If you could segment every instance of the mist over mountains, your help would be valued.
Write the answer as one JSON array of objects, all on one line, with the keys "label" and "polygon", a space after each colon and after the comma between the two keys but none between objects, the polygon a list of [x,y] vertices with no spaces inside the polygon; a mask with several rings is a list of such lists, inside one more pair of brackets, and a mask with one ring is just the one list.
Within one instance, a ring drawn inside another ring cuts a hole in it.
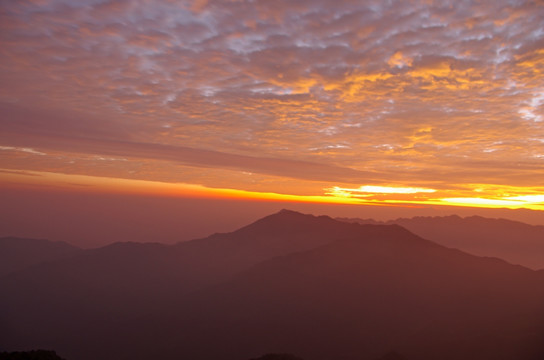
[{"label": "mist over mountains", "polygon": [[[544,358],[544,271],[536,271],[495,258],[476,256],[429,241],[396,224],[385,225],[351,223],[284,210],[233,232],[172,245],[123,242],[88,251],[61,245],[66,252],[53,253],[58,244],[39,240],[40,252],[34,249],[31,241],[21,240],[21,249],[28,249],[28,259],[20,249],[16,264],[0,276],[3,295],[0,299],[0,350],[11,351],[39,348],[54,349],[68,360],[107,359],[253,359],[267,353],[292,353],[306,360],[363,359],[374,360],[396,354],[405,359],[520,359],[535,360]],[[5,242],[0,241],[0,261],[5,257]]]},{"label": "mist over mountains", "polygon": [[76,254],[80,249],[64,242],[56,242],[44,240],[9,237],[0,238],[0,277],[15,271],[21,270],[28,267],[45,262],[66,258]]},{"label": "mist over mountains", "polygon": [[475,255],[501,258],[513,264],[519,264],[534,269],[544,269],[544,226],[538,225],[529,225],[521,222],[504,219],[492,219],[479,216],[472,216],[463,218],[456,215],[449,216],[401,218],[384,222],[371,219],[345,218],[336,218],[338,220],[363,224],[379,224],[386,225],[397,224],[426,239],[434,241],[445,246],[459,249]]}]

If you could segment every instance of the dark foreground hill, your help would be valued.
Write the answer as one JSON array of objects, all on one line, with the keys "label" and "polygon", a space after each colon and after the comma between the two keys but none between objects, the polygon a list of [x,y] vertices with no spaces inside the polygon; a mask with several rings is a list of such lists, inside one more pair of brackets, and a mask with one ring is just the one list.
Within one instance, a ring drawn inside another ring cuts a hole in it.
[{"label": "dark foreground hill", "polygon": [[503,259],[513,264],[519,264],[534,269],[544,269],[544,226],[530,225],[515,221],[503,219],[493,219],[476,216],[462,218],[453,214],[453,216],[401,218],[384,222],[375,221],[371,219],[343,218],[337,219],[343,221],[364,224],[379,224],[386,225],[397,224],[424,238],[429,239],[443,245],[465,251],[474,255],[496,257]]},{"label": "dark foreground hill", "polygon": [[29,351],[4,352],[0,352],[0,360],[65,360],[57,355],[55,351],[45,350],[33,350]]},{"label": "dark foreground hill", "polygon": [[102,359],[252,359],[267,353],[291,353],[307,360],[354,359],[377,359],[395,354],[413,360],[496,359],[542,360],[544,352],[544,274],[496,259],[480,258],[427,241],[398,226],[348,224],[327,218],[282,211],[230,234],[220,234],[204,239],[172,246],[124,243],[82,253],[70,258],[29,268],[0,279],[0,287],[6,291],[0,299],[0,337],[6,350],[42,347],[55,349],[71,360]]}]

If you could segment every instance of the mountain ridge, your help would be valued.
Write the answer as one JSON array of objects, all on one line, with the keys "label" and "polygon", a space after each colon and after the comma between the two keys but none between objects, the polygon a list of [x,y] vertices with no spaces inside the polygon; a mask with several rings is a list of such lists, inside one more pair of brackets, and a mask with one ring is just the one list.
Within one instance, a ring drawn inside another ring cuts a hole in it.
[{"label": "mountain ridge", "polygon": [[[537,272],[493,258],[483,259],[421,239],[417,246],[435,252],[441,252],[440,256],[428,256],[418,252],[412,261],[406,250],[413,250],[412,243],[402,238],[387,241],[377,238],[362,239],[355,238],[336,241],[308,251],[272,258],[236,275],[234,279],[198,297],[193,307],[200,315],[194,315],[198,321],[190,326],[192,334],[180,333],[178,337],[188,337],[191,343],[202,344],[206,341],[196,335],[224,340],[215,343],[218,352],[199,353],[204,351],[204,344],[197,351],[185,353],[186,358],[199,359],[214,358],[232,347],[252,350],[276,348],[310,359],[336,359],[343,346],[356,350],[370,358],[376,358],[381,354],[400,347],[403,354],[409,354],[408,358],[431,359],[482,359],[481,354],[472,356],[467,348],[455,356],[436,357],[445,352],[454,351],[445,345],[436,353],[425,354],[425,337],[440,329],[443,342],[449,337],[444,329],[463,319],[462,324],[474,326],[477,330],[469,330],[461,325],[456,325],[456,335],[476,346],[470,338],[489,328],[490,324],[502,325],[509,330],[493,330],[489,338],[509,336],[519,330],[537,355],[527,355],[519,359],[535,359],[542,354],[536,347],[539,343],[532,338],[531,331],[521,331],[532,318],[517,312],[519,307],[537,313],[542,322],[542,304],[544,300],[543,277]],[[351,308],[363,313],[355,316],[368,322],[373,330],[365,329],[368,337],[391,338],[378,347],[367,342],[365,346],[374,350],[362,349],[357,344],[364,341],[353,336],[365,327],[356,330],[350,322],[354,315]],[[322,349],[313,351],[309,340],[304,344],[294,344],[292,339],[299,339],[305,333],[336,341],[342,345],[327,353]],[[497,359],[511,359],[517,345],[505,346],[497,352],[485,348],[487,356],[491,354]],[[401,330],[409,332],[415,321],[425,334],[414,335],[405,340]],[[395,305],[401,309],[373,310],[388,302],[395,303],[396,299],[404,299]],[[510,322],[502,323],[494,318],[522,316],[523,323]],[[335,331],[314,330],[316,318]],[[396,268],[396,259],[404,259],[408,267]],[[207,325],[214,322],[222,324],[218,331]],[[451,271],[450,257],[455,257],[456,270]],[[225,329],[241,329],[235,337]],[[177,321],[191,323],[191,317],[182,317]],[[426,324],[429,317],[441,325]],[[275,340],[267,339],[271,327]],[[392,256],[391,261],[384,263],[385,255]],[[543,333],[538,324],[530,327]],[[399,244],[407,247],[392,251]],[[440,267],[441,277],[434,277]],[[240,359],[251,354],[240,353]],[[396,319],[399,315],[403,320],[399,323]],[[455,309],[453,316],[447,315]],[[222,299],[218,305],[215,299]],[[324,309],[331,309],[324,315]],[[468,319],[466,313],[473,314]],[[391,310],[394,316],[387,315]]]},{"label": "mountain ridge", "polygon": [[519,264],[537,270],[544,268],[544,241],[544,226],[526,224],[518,221],[496,218],[487,218],[479,216],[460,217],[456,215],[445,216],[402,218],[386,221],[378,221],[371,219],[347,218],[337,218],[337,220],[365,224],[369,223],[386,225],[397,224],[422,237],[452,248],[456,248],[478,256],[489,256],[503,259],[513,264]]},{"label": "mountain ridge", "polygon": [[341,222],[326,216],[318,217],[285,210],[256,221],[235,231],[173,245],[123,242],[92,250],[86,250],[75,256],[36,266],[0,278],[0,285],[5,294],[0,300],[0,338],[13,350],[40,345],[55,349],[71,360],[111,359],[188,358],[199,360],[218,358],[229,360],[247,359],[273,352],[293,353],[310,360],[378,358],[395,350],[408,359],[478,360],[482,358],[540,360],[539,336],[544,335],[544,273],[496,259],[479,257],[426,240],[399,225],[364,225]]},{"label": "mountain ridge", "polygon": [[42,239],[33,239],[17,237],[2,237],[0,240],[0,277],[23,269],[27,267],[72,256],[82,250],[75,246],[62,241],[53,241]]}]

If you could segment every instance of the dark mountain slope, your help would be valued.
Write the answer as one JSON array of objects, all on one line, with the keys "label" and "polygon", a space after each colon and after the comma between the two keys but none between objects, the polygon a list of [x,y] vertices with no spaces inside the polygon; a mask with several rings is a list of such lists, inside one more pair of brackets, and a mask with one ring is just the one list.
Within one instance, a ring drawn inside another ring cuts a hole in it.
[{"label": "dark mountain slope", "polygon": [[[541,273],[491,258],[480,258],[426,241],[399,227],[391,226],[370,226],[368,234],[337,241],[309,251],[276,258],[262,263],[238,275],[230,282],[195,295],[191,303],[186,303],[191,312],[168,312],[152,331],[160,333],[161,345],[153,350],[163,359],[187,358],[196,359],[233,359],[247,358],[274,350],[297,354],[306,359],[322,360],[333,359],[374,359],[395,350],[411,359],[429,360],[434,359],[516,359],[538,360],[544,356],[544,278]],[[137,354],[145,354],[144,348]]]},{"label": "dark mountain slope", "polygon": [[[57,349],[58,339],[69,339],[83,331],[89,334],[95,333],[100,337],[104,327],[115,328],[132,318],[142,316],[171,304],[172,299],[183,299],[189,293],[228,279],[234,274],[267,259],[277,256],[313,248],[363,229],[361,225],[341,223],[325,216],[316,217],[285,210],[262,219],[235,232],[226,234],[216,234],[204,239],[181,243],[171,246],[154,243],[116,243],[102,248],[82,251],[76,256],[22,270],[1,280],[0,285],[9,295],[0,299],[0,336],[4,338],[6,344],[13,343],[15,350],[26,344],[32,345],[33,341],[44,340],[44,345]],[[51,323],[55,323],[55,331],[49,331]],[[65,352],[70,358],[71,352]]]},{"label": "dark mountain slope", "polygon": [[71,256],[77,253],[80,249],[64,242],[56,242],[45,240],[31,239],[11,237],[0,238],[0,277],[12,272],[20,270],[40,263],[47,262],[64,258]]},{"label": "dark mountain slope", "polygon": [[348,224],[330,219],[283,211],[229,234],[218,234],[205,239],[174,245],[121,243],[82,253],[78,256],[26,269],[1,279],[0,286],[5,292],[0,299],[0,337],[8,350],[31,348],[54,348],[71,360],[104,359],[249,359],[268,353],[293,353],[310,360],[379,358],[395,350],[408,359],[508,359],[532,360],[541,355],[539,346],[544,332],[543,314],[544,306],[543,273],[508,264],[497,259],[479,258],[426,241],[398,226]]},{"label": "dark mountain slope", "polygon": [[0,352],[0,360],[65,360],[58,356],[55,351],[45,350],[33,350],[29,351],[20,352],[22,351],[12,352]]},{"label": "dark mountain slope", "polygon": [[[425,217],[401,218],[380,224],[397,224],[424,238],[431,240],[446,246],[456,248],[475,255],[497,257],[514,264],[519,264],[534,269],[544,269],[544,226],[537,226],[525,224],[520,222],[503,219],[493,219],[474,216],[462,218],[455,215],[442,217]],[[343,218],[338,220],[363,224],[374,223],[381,223],[370,219],[351,219]]]},{"label": "dark mountain slope", "polygon": [[97,249],[80,251],[78,255],[45,264],[36,268],[22,270],[5,279],[5,286],[12,286],[25,291],[24,298],[32,298],[39,294],[45,301],[47,293],[55,293],[55,303],[59,294],[64,298],[79,302],[89,299],[89,308],[106,308],[118,306],[126,310],[141,304],[149,305],[149,301],[162,301],[164,296],[181,295],[209,285],[221,282],[236,273],[262,261],[277,256],[310,249],[361,231],[365,227],[355,224],[345,224],[325,216],[319,217],[284,210],[231,233],[213,235],[207,238],[170,245],[154,243],[117,243]]},{"label": "dark mountain slope", "polygon": [[187,252],[191,254],[189,261],[200,266],[204,265],[212,270],[221,269],[220,274],[225,275],[234,273],[272,257],[308,250],[341,238],[347,237],[359,232],[364,231],[362,227],[355,224],[347,226],[327,216],[321,216],[317,217],[287,210],[283,210],[275,214],[266,217],[236,231],[224,234],[215,234],[207,238],[176,244],[176,250]]}]

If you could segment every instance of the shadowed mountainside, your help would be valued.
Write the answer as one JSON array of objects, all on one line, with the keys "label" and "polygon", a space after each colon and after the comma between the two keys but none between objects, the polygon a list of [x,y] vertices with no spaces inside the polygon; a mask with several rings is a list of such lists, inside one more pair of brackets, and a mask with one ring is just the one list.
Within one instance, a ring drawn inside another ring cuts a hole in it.
[{"label": "shadowed mountainside", "polygon": [[0,277],[12,272],[20,270],[41,263],[69,257],[77,253],[80,249],[64,242],[56,242],[45,240],[31,239],[12,237],[4,237],[0,239]]},{"label": "shadowed mountainside", "polygon": [[0,279],[0,286],[7,295],[0,298],[0,336],[8,350],[40,347],[55,348],[71,360],[104,359],[249,359],[271,352],[292,353],[309,360],[354,359],[378,359],[396,351],[407,359],[500,359],[540,360],[544,354],[544,274],[495,259],[477,257],[427,241],[398,226],[348,224],[328,218],[282,211],[229,234],[217,234],[204,239],[172,245],[121,243],[94,250],[88,250],[72,257],[28,268]]},{"label": "shadowed mountainside", "polygon": [[[544,354],[541,342],[544,336],[544,278],[541,273],[509,264],[497,259],[476,257],[426,241],[399,227],[384,227],[381,236],[355,237],[336,241],[309,251],[271,259],[237,275],[233,280],[197,295],[190,315],[181,313],[164,321],[162,328],[175,339],[184,338],[188,343],[167,342],[162,358],[174,360],[176,353],[192,359],[226,358],[235,349],[242,355],[264,349],[275,349],[298,354],[303,358],[315,360],[377,358],[395,349],[410,359],[540,359]],[[214,348],[207,348],[207,339],[214,339]],[[181,330],[175,325],[186,324]]]},{"label": "shadowed mountainside", "polygon": [[52,304],[61,304],[56,298],[61,297],[97,312],[95,316],[105,309],[120,314],[155,305],[174,295],[179,296],[224,281],[236,273],[267,259],[313,248],[344,237],[351,236],[365,228],[359,225],[342,223],[325,216],[315,217],[285,210],[264,218],[231,233],[212,235],[206,238],[170,245],[155,243],[116,243],[101,248],[82,251],[72,256],[34,268],[23,269],[4,281],[17,287],[18,282],[27,284],[24,296],[28,298],[39,296],[44,301],[48,301],[47,294],[53,294]]},{"label": "shadowed mountainside", "polygon": [[429,239],[445,246],[459,249],[475,255],[497,257],[505,260],[513,264],[519,264],[534,269],[544,269],[544,226],[537,226],[504,219],[493,219],[476,216],[462,218],[456,215],[441,217],[425,217],[401,218],[385,222],[381,222],[370,219],[344,218],[338,218],[337,220],[353,223],[368,224],[380,224],[384,225],[397,224],[424,238]]},{"label": "shadowed mountainside", "polygon": [[[225,281],[235,274],[267,259],[299,251],[307,250],[366,229],[358,224],[345,224],[324,216],[316,217],[285,210],[259,220],[232,233],[211,235],[207,238],[170,245],[154,243],[117,243],[97,249],[85,250],[71,257],[25,269],[0,279],[0,285],[12,295],[0,300],[5,311],[0,311],[0,321],[4,316],[6,321],[0,322],[0,335],[5,332],[5,339],[13,339],[16,350],[25,344],[21,339],[47,339],[46,344],[58,341],[58,337],[69,338],[81,332],[98,333],[106,326],[112,329],[137,316],[141,316],[170,304],[175,298],[179,307],[185,302],[185,296],[197,290]],[[40,326],[54,321],[57,332],[40,331]],[[82,320],[76,323],[68,316],[61,315],[54,320],[55,314],[64,314],[67,310]],[[116,339],[106,339],[103,343],[116,342]],[[20,324],[36,324],[27,327]],[[63,352],[70,357],[71,352]],[[57,345],[51,348],[60,349]]]},{"label": "shadowed mountainside", "polygon": [[251,359],[249,360],[304,360],[291,354],[267,354],[257,358]]}]

